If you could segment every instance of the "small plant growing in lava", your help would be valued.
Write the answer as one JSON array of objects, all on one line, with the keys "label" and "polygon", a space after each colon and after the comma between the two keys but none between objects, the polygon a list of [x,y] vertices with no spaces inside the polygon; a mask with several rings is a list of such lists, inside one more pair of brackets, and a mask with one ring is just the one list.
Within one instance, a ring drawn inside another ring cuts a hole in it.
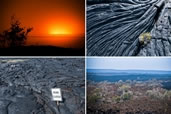
[{"label": "small plant growing in lava", "polygon": [[147,32],[148,33],[143,33],[139,36],[139,40],[140,44],[146,45],[146,44],[150,42],[151,38],[152,38],[151,33]]}]

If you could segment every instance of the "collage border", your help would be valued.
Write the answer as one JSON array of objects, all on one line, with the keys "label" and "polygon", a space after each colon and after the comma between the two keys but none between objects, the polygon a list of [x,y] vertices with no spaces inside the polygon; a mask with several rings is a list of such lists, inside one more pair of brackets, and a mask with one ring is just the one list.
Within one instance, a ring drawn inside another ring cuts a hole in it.
[{"label": "collage border", "polygon": [[85,38],[84,36],[85,40],[85,55],[83,56],[0,56],[0,59],[28,59],[26,58],[31,59],[48,59],[57,58],[55,59],[60,58],[65,59],[69,58],[67,59],[71,58],[76,59],[76,58],[80,59],[84,59],[85,65],[84,64],[85,68],[84,67],[85,71],[85,75],[84,73],[85,79],[85,114],[87,114],[87,62],[88,58],[114,58],[112,59],[119,58],[167,58],[171,59],[171,56],[87,56],[87,16],[86,18],[87,14],[87,4],[86,0],[85,1],[85,25],[84,24],[85,28]]}]

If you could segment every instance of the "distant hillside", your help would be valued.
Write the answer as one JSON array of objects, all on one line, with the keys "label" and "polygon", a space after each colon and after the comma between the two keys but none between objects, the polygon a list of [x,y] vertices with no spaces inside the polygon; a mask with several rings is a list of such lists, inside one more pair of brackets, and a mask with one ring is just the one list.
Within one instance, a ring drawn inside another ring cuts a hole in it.
[{"label": "distant hillside", "polygon": [[87,72],[90,73],[123,73],[121,72],[126,73],[152,73],[156,74],[155,73],[160,74],[163,73],[161,74],[165,73],[169,74],[167,73],[171,74],[171,71],[167,71],[157,70],[135,70],[137,69],[133,70],[123,70],[109,69],[87,69]]}]

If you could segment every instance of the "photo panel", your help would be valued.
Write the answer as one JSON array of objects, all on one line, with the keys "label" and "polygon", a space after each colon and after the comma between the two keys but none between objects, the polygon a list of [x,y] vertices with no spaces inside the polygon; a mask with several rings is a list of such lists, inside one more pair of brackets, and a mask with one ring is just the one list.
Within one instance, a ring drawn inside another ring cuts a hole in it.
[{"label": "photo panel", "polygon": [[85,0],[27,0],[1,0],[0,3],[0,52],[0,56],[85,56]]},{"label": "photo panel", "polygon": [[171,0],[87,0],[86,14],[87,28],[87,55],[90,56],[171,56]]},{"label": "photo panel", "polygon": [[0,61],[0,113],[3,114],[61,114],[85,114],[85,58],[24,58],[17,58],[19,59],[11,58],[1,58]]},{"label": "photo panel", "polygon": [[86,70],[87,74],[87,114],[145,114],[171,114],[171,105],[170,107],[171,99],[171,58],[135,58],[137,57],[128,58],[124,57],[124,58],[119,57],[107,58],[104,57],[100,58],[93,57],[95,58],[88,57],[87,60],[87,66]]}]

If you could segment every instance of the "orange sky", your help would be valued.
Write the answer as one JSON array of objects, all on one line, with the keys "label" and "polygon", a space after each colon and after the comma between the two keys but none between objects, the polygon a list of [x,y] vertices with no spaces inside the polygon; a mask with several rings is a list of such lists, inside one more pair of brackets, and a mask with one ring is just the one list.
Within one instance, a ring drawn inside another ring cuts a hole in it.
[{"label": "orange sky", "polygon": [[32,27],[35,29],[28,35],[33,36],[47,36],[55,34],[65,34],[69,35],[76,36],[84,35],[85,31],[85,1],[83,0],[0,0],[0,32],[1,32],[6,29],[9,28],[10,22],[10,18],[13,14],[14,15],[19,19],[22,24],[22,26],[28,27]]}]

